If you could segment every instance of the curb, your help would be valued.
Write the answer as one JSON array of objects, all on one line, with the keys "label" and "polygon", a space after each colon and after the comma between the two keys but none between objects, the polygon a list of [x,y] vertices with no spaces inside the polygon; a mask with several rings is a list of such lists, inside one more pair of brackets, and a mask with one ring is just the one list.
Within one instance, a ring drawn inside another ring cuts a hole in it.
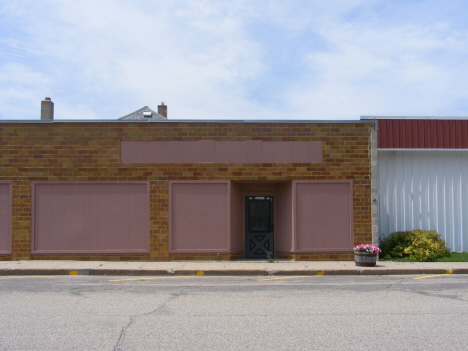
[{"label": "curb", "polygon": [[11,276],[16,275],[27,276],[32,275],[30,276],[37,275],[69,275],[69,270],[67,269],[0,269],[0,276]]},{"label": "curb", "polygon": [[323,270],[274,270],[270,269],[264,270],[231,270],[227,269],[223,270],[176,270],[172,269],[162,270],[99,269],[73,269],[0,269],[0,276],[16,276],[74,275],[114,276],[293,276],[297,275],[302,276],[331,275],[412,275],[437,274],[468,274],[468,268],[455,268],[451,270],[441,269],[355,269]]}]

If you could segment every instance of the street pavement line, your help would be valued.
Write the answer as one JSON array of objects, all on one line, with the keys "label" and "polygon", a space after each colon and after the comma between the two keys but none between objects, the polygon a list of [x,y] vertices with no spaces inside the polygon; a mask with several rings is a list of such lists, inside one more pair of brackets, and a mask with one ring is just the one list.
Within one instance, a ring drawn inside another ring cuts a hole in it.
[{"label": "street pavement line", "polygon": [[4,277],[0,277],[0,280],[13,279],[17,279],[36,278],[50,278],[63,277],[67,277],[70,275],[36,275],[32,276],[16,276]]},{"label": "street pavement line", "polygon": [[312,276],[311,275],[305,276],[298,276],[286,277],[272,278],[260,279],[257,281],[266,281],[277,280],[290,279],[303,278],[308,277],[323,276],[324,274],[324,272],[318,272],[316,275]]},{"label": "street pavement line", "polygon": [[107,280],[110,282],[129,281],[149,280],[162,279],[182,278],[195,277],[197,276],[170,276],[168,277],[151,277],[133,278],[125,279]]},{"label": "street pavement line", "polygon": [[414,278],[412,279],[422,279],[436,277],[450,275],[453,273],[453,270],[447,270],[445,274],[441,274],[437,275],[426,276]]}]

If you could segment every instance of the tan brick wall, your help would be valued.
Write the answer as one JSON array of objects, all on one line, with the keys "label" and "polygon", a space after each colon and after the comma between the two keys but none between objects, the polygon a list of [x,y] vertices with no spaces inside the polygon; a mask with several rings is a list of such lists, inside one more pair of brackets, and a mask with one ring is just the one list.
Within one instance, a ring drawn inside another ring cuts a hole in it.
[{"label": "tan brick wall", "polygon": [[[188,123],[175,122],[153,123],[121,122],[56,122],[50,123],[0,123],[0,148],[2,153],[0,180],[12,180],[12,255],[0,259],[70,259],[93,260],[141,260],[198,259],[216,259],[216,255],[168,255],[168,184],[170,180],[220,180],[253,181],[316,180],[353,179],[354,233],[354,243],[372,242],[371,185],[371,131],[374,127],[373,123],[225,123],[204,122]],[[31,256],[31,181],[108,181],[150,180],[150,255],[95,255]],[[249,164],[219,164],[213,163],[179,164],[121,164],[120,159],[120,140],[235,140],[322,141],[323,159],[321,164],[294,163],[282,164],[269,163]],[[289,255],[294,259],[352,259],[352,254],[312,253]],[[237,255],[225,255],[224,259],[234,259]]]},{"label": "tan brick wall", "polygon": [[197,260],[214,261],[233,260],[237,259],[241,259],[243,258],[243,254],[170,254],[169,256],[169,260]]},{"label": "tan brick wall", "polygon": [[275,258],[282,259],[287,259],[299,261],[350,261],[354,260],[354,253],[325,253],[305,254],[299,253],[301,254],[290,254],[278,253]]}]

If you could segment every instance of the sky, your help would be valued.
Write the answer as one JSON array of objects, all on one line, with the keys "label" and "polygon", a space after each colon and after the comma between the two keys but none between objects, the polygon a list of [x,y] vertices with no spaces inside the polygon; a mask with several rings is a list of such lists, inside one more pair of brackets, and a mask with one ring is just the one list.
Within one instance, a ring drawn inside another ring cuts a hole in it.
[{"label": "sky", "polygon": [[362,116],[468,116],[468,0],[274,0],[208,0],[174,1],[160,0],[120,0],[18,1],[10,0],[0,2],[0,120],[40,120],[40,101],[50,96],[55,105],[55,119],[116,119],[147,105],[155,111],[161,102],[168,105],[168,119],[269,120],[329,120],[358,119]]}]

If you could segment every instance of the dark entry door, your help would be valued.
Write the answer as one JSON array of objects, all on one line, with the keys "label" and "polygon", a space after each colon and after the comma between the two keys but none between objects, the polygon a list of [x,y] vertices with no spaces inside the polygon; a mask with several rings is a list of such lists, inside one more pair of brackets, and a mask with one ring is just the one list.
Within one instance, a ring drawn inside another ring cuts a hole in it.
[{"label": "dark entry door", "polygon": [[273,245],[274,241],[273,232],[273,197],[269,196],[261,197],[245,197],[245,218],[246,234],[245,241],[246,245],[245,250],[245,257],[251,259],[265,259],[274,257],[274,250]]}]

